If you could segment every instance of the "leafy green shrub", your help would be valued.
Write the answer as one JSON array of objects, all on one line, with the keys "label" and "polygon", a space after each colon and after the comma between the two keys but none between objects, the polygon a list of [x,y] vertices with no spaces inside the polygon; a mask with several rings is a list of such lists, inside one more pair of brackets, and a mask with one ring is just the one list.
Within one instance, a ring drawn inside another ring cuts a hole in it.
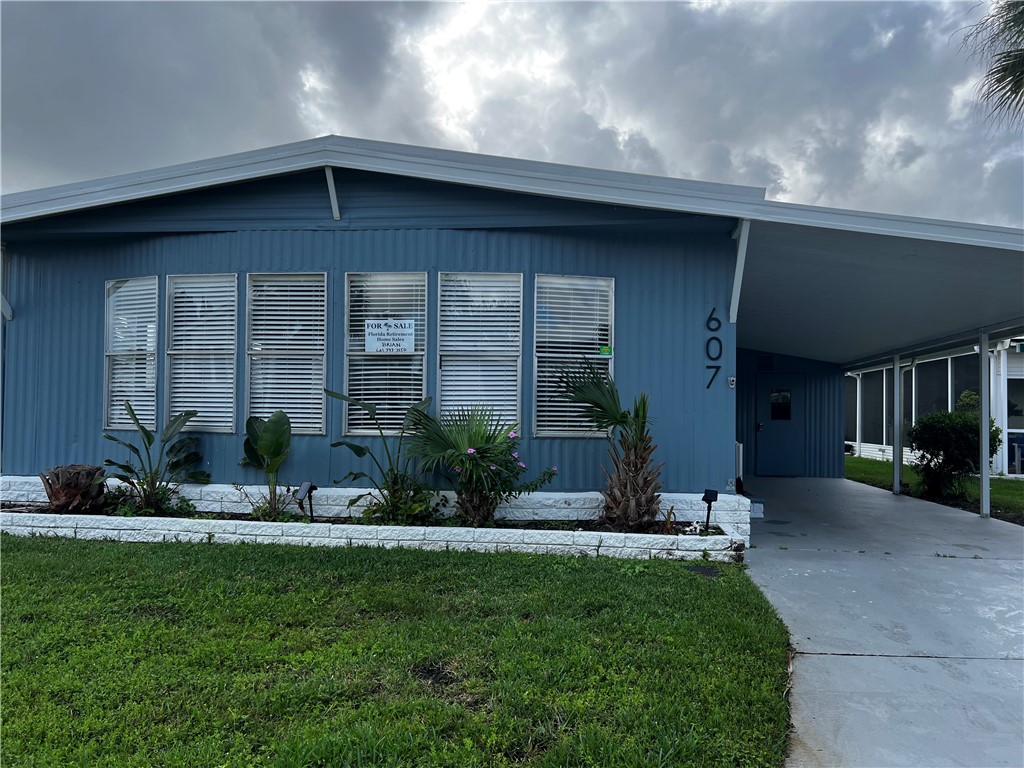
[{"label": "leafy green shrub", "polygon": [[120,507],[130,506],[126,499],[130,496],[134,503],[135,514],[161,515],[168,514],[184,514],[178,510],[194,505],[176,494],[182,483],[209,483],[210,473],[197,469],[203,460],[197,449],[199,440],[193,436],[179,436],[180,431],[199,413],[194,410],[186,411],[171,418],[160,435],[158,447],[156,436],[139,421],[129,401],[125,401],[124,406],[138,433],[142,448],[105,432],[103,437],[128,449],[130,454],[127,462],[118,462],[111,459],[104,460],[104,465],[119,470],[110,475],[123,482],[128,489],[126,498],[114,502]]},{"label": "leafy green shrub", "polygon": [[607,481],[602,494],[604,500],[603,519],[615,528],[626,531],[641,531],[655,529],[660,508],[660,474],[663,464],[653,465],[654,446],[650,430],[647,393],[636,396],[631,411],[622,407],[617,387],[609,375],[584,358],[578,365],[563,370],[558,377],[559,388],[569,401],[583,406],[583,413],[594,423],[595,429],[607,432],[612,470],[604,469]]},{"label": "leafy green shrub", "polygon": [[516,425],[503,424],[489,408],[479,406],[466,409],[459,409],[436,418],[419,409],[410,411],[411,432],[410,451],[423,459],[423,467],[428,471],[450,471],[457,498],[456,514],[462,521],[474,526],[493,524],[496,506],[525,493],[536,491],[551,480],[557,472],[557,467],[546,468],[533,481],[521,482],[528,468],[519,451],[520,436]]},{"label": "leafy green shrub", "polygon": [[[917,423],[908,430],[909,446],[919,454],[914,466],[921,478],[921,495],[928,498],[943,499],[965,499],[967,494],[965,482],[969,477],[979,472],[980,439],[979,420],[980,403],[977,395],[968,389],[959,398],[954,412],[938,411],[919,418]],[[1002,442],[1001,431],[990,419],[989,458],[994,456]]]},{"label": "leafy green shrub", "polygon": [[272,518],[282,514],[287,503],[288,495],[283,497],[279,494],[278,481],[280,467],[289,454],[292,434],[290,420],[285,411],[277,410],[266,419],[253,416],[246,421],[246,436],[243,446],[244,455],[239,465],[250,465],[264,471],[268,489],[266,498],[261,502],[254,505],[254,515],[259,519]]},{"label": "leafy green shrub", "polygon": [[367,446],[344,440],[335,441],[330,447],[345,447],[359,458],[369,457],[378,472],[376,476],[360,471],[351,471],[337,482],[366,480],[373,485],[374,491],[357,495],[348,502],[349,509],[367,498],[371,499],[364,509],[363,516],[367,521],[390,525],[424,525],[436,522],[439,504],[434,493],[422,480],[422,472],[415,469],[412,459],[404,450],[404,443],[411,416],[414,412],[420,412],[430,404],[429,397],[408,410],[397,438],[389,438],[377,417],[377,406],[326,389],[328,395],[364,410],[375,425],[383,445],[383,461]]}]

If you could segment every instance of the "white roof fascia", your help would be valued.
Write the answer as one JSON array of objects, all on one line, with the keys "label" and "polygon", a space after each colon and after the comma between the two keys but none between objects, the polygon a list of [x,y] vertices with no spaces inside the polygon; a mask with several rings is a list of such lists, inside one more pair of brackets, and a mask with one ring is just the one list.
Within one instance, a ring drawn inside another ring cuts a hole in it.
[{"label": "white roof fascia", "polygon": [[327,166],[382,173],[536,195],[673,212],[708,215],[1020,251],[1024,251],[1024,231],[1018,229],[827,208],[763,200],[764,189],[699,182],[458,152],[330,136],[276,147],[138,173],[3,196],[0,222],[9,223],[73,211]]}]

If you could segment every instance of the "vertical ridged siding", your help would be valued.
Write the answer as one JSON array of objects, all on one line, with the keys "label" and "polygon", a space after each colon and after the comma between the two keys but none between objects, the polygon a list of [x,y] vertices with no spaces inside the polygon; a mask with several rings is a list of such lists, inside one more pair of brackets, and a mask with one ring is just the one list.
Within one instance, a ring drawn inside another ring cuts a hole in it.
[{"label": "vertical ridged siding", "polygon": [[806,402],[803,457],[795,457],[804,467],[802,475],[809,477],[844,477],[843,450],[844,441],[843,404],[844,389],[843,372],[838,365],[799,358],[740,349],[736,407],[736,440],[744,444],[744,475],[756,476],[756,398],[758,367],[758,358],[770,359],[773,373],[803,374]]},{"label": "vertical ridged siding", "polygon": [[[526,437],[523,448],[532,468],[559,465],[560,473],[550,490],[593,490],[602,486],[607,444],[603,439],[533,438],[534,275],[541,273],[615,277],[615,377],[625,400],[648,391],[665,491],[724,490],[734,473],[733,430],[736,399],[726,380],[736,372],[734,327],[726,322],[735,248],[726,228],[716,232],[611,232],[568,228],[559,230],[491,230],[407,229],[354,231],[276,230],[95,238],[84,241],[20,242],[8,246],[9,279],[5,288],[16,318],[7,325],[3,472],[31,475],[57,463],[101,463],[104,457],[120,457],[114,445],[102,440],[104,284],[105,280],[155,274],[160,278],[159,414],[166,408],[165,299],[167,274],[233,272],[239,276],[236,434],[202,434],[202,452],[215,482],[259,482],[256,472],[239,467],[246,394],[245,323],[246,274],[250,272],[327,272],[328,303],[327,387],[343,390],[345,271],[426,271],[428,275],[427,394],[435,395],[437,376],[436,324],[438,271],[523,272],[524,280],[521,413]],[[342,437],[342,407],[328,398],[326,436],[296,436],[281,479],[294,484],[305,478],[326,486],[349,471],[368,467],[343,448],[331,450],[328,443]],[[712,389],[706,390],[705,319],[713,306],[722,320],[723,368]]]}]

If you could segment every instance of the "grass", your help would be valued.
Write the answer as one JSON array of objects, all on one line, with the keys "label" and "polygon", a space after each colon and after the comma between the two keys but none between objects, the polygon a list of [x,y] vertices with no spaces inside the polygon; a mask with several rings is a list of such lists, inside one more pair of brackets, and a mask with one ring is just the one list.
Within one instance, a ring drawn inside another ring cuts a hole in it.
[{"label": "grass", "polygon": [[[990,506],[993,517],[1024,526],[1024,481],[995,477],[990,479]],[[847,455],[845,459],[845,475],[848,479],[889,490],[892,490],[893,466],[891,461],[882,461]],[[968,487],[968,503],[951,502],[955,505],[977,512],[979,508],[980,481],[975,478]],[[911,495],[919,496],[918,487],[921,479],[912,466],[903,465],[903,482],[908,485]]]},{"label": "grass", "polygon": [[690,572],[673,562],[365,549],[318,549],[270,545],[126,544],[1,536],[3,599],[0,735],[5,765],[322,766],[782,766],[787,734],[787,631],[740,566],[717,566],[717,579]]}]

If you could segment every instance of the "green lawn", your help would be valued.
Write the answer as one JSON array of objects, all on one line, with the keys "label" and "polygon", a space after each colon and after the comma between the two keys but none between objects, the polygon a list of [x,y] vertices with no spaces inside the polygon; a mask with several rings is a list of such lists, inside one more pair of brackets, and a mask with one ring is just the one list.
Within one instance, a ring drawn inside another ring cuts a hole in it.
[{"label": "green lawn", "polygon": [[[1024,481],[996,477],[992,477],[990,484],[990,504],[993,517],[1024,525]],[[845,474],[848,479],[891,490],[892,486],[893,466],[890,461],[881,461],[847,455],[845,459]],[[909,484],[911,495],[918,495],[917,486],[921,480],[912,466],[903,465],[903,482]],[[979,495],[979,480],[974,480],[968,489],[969,500],[976,511]]]},{"label": "green lawn", "polygon": [[717,566],[717,579],[692,573],[676,562],[359,549],[311,549],[268,545],[130,544],[2,536],[2,706],[0,720],[4,765],[329,766],[782,766],[787,732],[787,631],[740,566]]}]

